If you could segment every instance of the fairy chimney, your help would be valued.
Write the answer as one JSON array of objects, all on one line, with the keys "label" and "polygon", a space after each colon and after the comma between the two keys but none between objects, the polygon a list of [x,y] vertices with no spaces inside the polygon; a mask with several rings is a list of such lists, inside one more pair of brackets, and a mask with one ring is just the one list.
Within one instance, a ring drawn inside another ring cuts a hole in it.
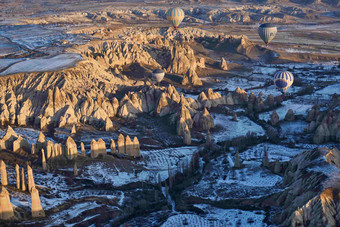
[{"label": "fairy chimney", "polygon": [[0,201],[0,219],[3,220],[8,220],[14,217],[14,213],[13,208],[10,201],[9,194],[5,187],[3,186],[1,186]]},{"label": "fairy chimney", "polygon": [[31,191],[32,188],[35,187],[34,179],[33,176],[33,172],[32,168],[28,165],[27,166],[27,170],[28,186],[28,191]]},{"label": "fairy chimney", "polygon": [[7,174],[6,165],[2,159],[0,163],[1,180],[1,184],[4,186],[8,185],[8,181]]},{"label": "fairy chimney", "polygon": [[17,163],[15,168],[16,172],[16,184],[18,191],[20,188],[20,171],[19,170],[20,168],[18,164]]},{"label": "fairy chimney", "polygon": [[112,155],[113,154],[117,153],[116,152],[116,146],[114,140],[111,139],[110,147]]},{"label": "fairy chimney", "polygon": [[26,191],[25,176],[24,168],[22,168],[21,171],[21,189],[22,191]]},{"label": "fairy chimney", "polygon": [[45,217],[45,213],[43,209],[42,208],[39,193],[35,186],[31,188],[31,213],[33,218],[40,217]]},{"label": "fairy chimney", "polygon": [[45,156],[45,152],[43,148],[42,151],[42,167],[45,172],[47,169],[46,160]]}]

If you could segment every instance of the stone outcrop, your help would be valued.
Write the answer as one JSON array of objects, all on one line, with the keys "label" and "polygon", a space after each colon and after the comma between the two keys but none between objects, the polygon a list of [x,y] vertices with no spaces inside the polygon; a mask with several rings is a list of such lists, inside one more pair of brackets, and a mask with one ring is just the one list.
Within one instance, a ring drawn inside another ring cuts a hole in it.
[{"label": "stone outcrop", "polygon": [[331,141],[340,142],[340,112],[337,110],[333,110],[339,108],[340,105],[340,101],[337,101],[337,97],[333,96],[328,109],[321,111],[319,107],[315,105],[308,113],[306,119],[309,123],[305,128],[305,132],[309,133],[313,133],[313,143],[319,144]]},{"label": "stone outcrop", "polygon": [[9,126],[8,125],[5,136],[0,140],[0,150],[13,150],[13,142],[18,139],[18,136],[13,129]]},{"label": "stone outcrop", "polygon": [[140,146],[139,141],[137,137],[134,137],[133,141],[132,142],[132,146],[131,150],[132,150],[131,152],[132,156],[136,158],[141,157]]},{"label": "stone outcrop", "polygon": [[94,138],[91,142],[91,158],[96,158],[100,155],[106,155],[107,153],[106,149],[106,145],[104,141],[101,139],[100,139],[97,141],[94,140]]},{"label": "stone outcrop", "polygon": [[186,125],[185,129],[184,130],[183,141],[185,145],[190,145],[191,143],[191,133],[188,126]]},{"label": "stone outcrop", "polygon": [[295,115],[293,110],[291,109],[289,109],[286,114],[284,120],[287,121],[294,121],[295,119]]},{"label": "stone outcrop", "polygon": [[[128,134],[125,138],[122,134],[120,134],[117,141],[117,148],[116,148],[114,140],[111,140],[111,153],[114,154],[118,154],[125,155],[137,158],[141,156],[139,142],[136,136],[132,141]],[[117,151],[118,149],[118,153]]]},{"label": "stone outcrop", "polygon": [[193,120],[192,120],[190,112],[186,106],[184,105],[182,105],[178,116],[177,119],[177,135],[182,135],[184,134],[184,130],[187,125],[190,128],[192,128],[193,124]]},{"label": "stone outcrop", "polygon": [[339,198],[340,194],[337,189],[333,188],[326,188],[321,194],[312,199],[305,205],[294,212],[291,217],[291,226],[302,226],[307,223],[311,226],[338,226],[340,223],[337,217],[337,213],[340,211],[339,207],[340,203]]},{"label": "stone outcrop", "polygon": [[225,98],[220,95],[220,93],[216,92],[212,92],[214,91],[210,88],[205,92],[203,92],[199,95],[198,100],[203,108],[217,107],[219,105],[225,105],[226,103],[226,102]]},{"label": "stone outcrop", "polygon": [[5,187],[3,186],[1,186],[0,199],[0,219],[3,220],[9,220],[13,218],[14,218],[14,213],[12,205],[10,201],[9,194]]},{"label": "stone outcrop", "polygon": [[22,168],[21,171],[21,189],[22,191],[26,191],[26,187],[25,176],[24,168]]},{"label": "stone outcrop", "polygon": [[72,138],[73,137],[68,137],[67,141],[66,142],[66,153],[67,151],[66,155],[67,159],[71,160],[77,157],[78,153],[77,148],[77,146],[75,142]]},{"label": "stone outcrop", "polygon": [[76,134],[77,133],[76,129],[76,125],[73,125],[71,130],[71,134]]},{"label": "stone outcrop", "polygon": [[330,132],[328,128],[327,123],[322,123],[324,124],[319,125],[316,130],[313,137],[313,142],[316,144],[320,144],[326,142],[328,142],[330,138]]},{"label": "stone outcrop", "polygon": [[82,156],[86,156],[84,144],[82,141],[80,145],[81,145],[81,154]]},{"label": "stone outcrop", "polygon": [[1,181],[1,185],[6,186],[8,185],[8,181],[7,172],[6,165],[2,159],[0,162]]},{"label": "stone outcrop", "polygon": [[19,191],[20,188],[20,170],[19,172],[20,168],[18,164],[17,163],[15,167],[16,175],[16,186]]},{"label": "stone outcrop", "polygon": [[214,121],[210,114],[206,108],[204,108],[203,112],[197,113],[196,114],[193,119],[194,123],[194,124],[199,130],[206,131],[211,130],[209,129],[214,128]]},{"label": "stone outcrop", "polygon": [[44,217],[45,217],[45,213],[41,205],[41,203],[39,193],[35,186],[30,190],[31,196],[31,214],[33,218]]},{"label": "stone outcrop", "polygon": [[239,105],[245,105],[248,101],[248,96],[245,90],[240,89],[242,88],[237,87],[235,91],[234,91],[232,95],[234,103],[234,104]]},{"label": "stone outcrop", "polygon": [[126,154],[125,149],[125,139],[123,135],[121,133],[118,138],[117,143],[118,152],[121,154]]},{"label": "stone outcrop", "polygon": [[35,154],[36,152],[36,148],[35,144],[32,143],[31,148],[31,154]]},{"label": "stone outcrop", "polygon": [[220,64],[220,69],[226,71],[228,70],[228,66],[226,61],[225,58],[222,57]]},{"label": "stone outcrop", "polygon": [[279,121],[279,117],[276,111],[274,110],[271,115],[270,117],[270,121],[271,125],[275,126]]},{"label": "stone outcrop", "polygon": [[239,153],[240,152],[236,151],[234,164],[234,168],[241,168],[242,166],[239,155]]},{"label": "stone outcrop", "polygon": [[170,64],[167,70],[168,73],[182,74],[182,75],[186,74],[189,70],[190,68],[194,71],[196,71],[197,65],[196,60],[193,49],[186,43],[180,43],[178,42],[176,43],[170,47],[170,53],[171,55],[170,60]]},{"label": "stone outcrop", "polygon": [[111,154],[116,154],[117,153],[116,146],[114,140],[111,139],[110,144]]},{"label": "stone outcrop", "polygon": [[282,166],[281,168],[281,164],[277,159],[275,162],[274,168],[274,172],[275,174],[279,174],[281,172]]},{"label": "stone outcrop", "polygon": [[33,172],[32,168],[28,165],[27,166],[27,171],[28,187],[28,191],[32,192],[31,191],[34,186],[35,187],[34,177],[33,176]]},{"label": "stone outcrop", "polygon": [[36,145],[36,151],[39,152],[43,149],[45,149],[46,151],[47,141],[45,135],[41,132],[40,131]]},{"label": "stone outcrop", "polygon": [[199,78],[196,72],[193,68],[189,68],[189,69],[185,75],[183,76],[182,85],[198,86],[202,86],[203,84],[201,80]]},{"label": "stone outcrop", "polygon": [[264,167],[268,167],[269,165],[269,161],[268,152],[266,151],[265,150],[264,155],[262,163],[263,168]]},{"label": "stone outcrop", "polygon": [[27,140],[23,139],[20,135],[13,143],[13,152],[16,152],[20,150],[21,149],[29,153],[30,153],[31,149],[31,147]]},{"label": "stone outcrop", "polygon": [[44,149],[41,150],[42,156],[42,167],[45,172],[47,170],[47,166],[46,162],[45,153]]}]

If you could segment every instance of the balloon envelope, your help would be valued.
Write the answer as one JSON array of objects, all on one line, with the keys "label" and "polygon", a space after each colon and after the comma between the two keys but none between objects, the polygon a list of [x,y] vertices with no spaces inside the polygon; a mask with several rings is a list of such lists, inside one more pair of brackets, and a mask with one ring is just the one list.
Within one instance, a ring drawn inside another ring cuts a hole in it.
[{"label": "balloon envelope", "polygon": [[178,27],[183,20],[185,15],[183,10],[180,8],[176,7],[168,10],[166,14],[167,20],[176,28]]},{"label": "balloon envelope", "polygon": [[276,26],[272,24],[267,23],[259,26],[258,31],[259,35],[264,42],[268,45],[274,38],[277,32],[277,28]]},{"label": "balloon envelope", "polygon": [[294,79],[294,78],[293,74],[287,71],[279,71],[274,74],[274,83],[279,90],[284,93],[290,88],[293,83]]},{"label": "balloon envelope", "polygon": [[153,71],[152,74],[152,79],[158,82],[158,83],[162,81],[164,77],[165,74],[163,70],[159,69],[157,69]]}]

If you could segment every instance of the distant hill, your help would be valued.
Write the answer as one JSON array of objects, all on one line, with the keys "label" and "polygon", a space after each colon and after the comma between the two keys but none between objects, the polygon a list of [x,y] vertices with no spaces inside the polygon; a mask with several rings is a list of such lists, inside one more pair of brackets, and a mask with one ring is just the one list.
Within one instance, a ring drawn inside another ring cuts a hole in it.
[{"label": "distant hill", "polygon": [[258,3],[285,3],[290,2],[298,4],[314,4],[312,3],[319,4],[326,4],[331,5],[340,6],[340,0],[233,0],[236,2],[247,3],[251,2]]}]

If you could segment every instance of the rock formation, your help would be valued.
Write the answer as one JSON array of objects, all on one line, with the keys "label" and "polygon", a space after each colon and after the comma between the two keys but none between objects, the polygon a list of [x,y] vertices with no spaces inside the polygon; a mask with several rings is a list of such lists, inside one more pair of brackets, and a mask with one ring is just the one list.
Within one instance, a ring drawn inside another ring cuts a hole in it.
[{"label": "rock formation", "polygon": [[28,152],[29,153],[31,149],[30,145],[27,140],[23,139],[20,135],[13,143],[13,152],[17,152],[18,151],[21,149],[23,149],[23,150]]},{"label": "rock formation", "polygon": [[45,217],[45,213],[41,205],[41,203],[39,193],[35,186],[34,185],[30,191],[31,195],[31,214],[33,218],[44,217]]},{"label": "rock formation", "polygon": [[71,160],[77,157],[78,153],[77,148],[77,146],[75,142],[72,138],[73,137],[68,137],[67,142],[66,140],[66,145],[67,159]]},{"label": "rock formation", "polygon": [[94,140],[94,138],[91,142],[91,158],[96,158],[100,155],[105,155],[107,154],[105,142],[101,139],[100,139],[97,141]]},{"label": "rock formation", "polygon": [[279,117],[276,111],[274,110],[271,115],[270,118],[270,122],[274,127],[279,121]]},{"label": "rock formation", "polygon": [[240,156],[239,158],[239,153],[240,152],[236,151],[234,164],[234,168],[241,168],[242,167],[241,165]]},{"label": "rock formation", "polygon": [[35,188],[34,178],[33,176],[33,172],[32,168],[28,165],[27,166],[27,171],[28,187],[28,191],[31,191],[34,186]]},{"label": "rock formation", "polygon": [[140,157],[141,156],[140,149],[140,145],[137,137],[134,137],[133,141],[132,142],[132,150],[131,152],[132,156],[136,158],[136,157]]},{"label": "rock formation", "polygon": [[47,166],[46,162],[45,153],[44,149],[41,150],[42,156],[42,167],[45,172],[47,170]]},{"label": "rock formation", "polygon": [[14,217],[14,213],[12,205],[10,201],[9,194],[5,187],[3,186],[1,186],[0,201],[0,219],[3,220],[9,220],[13,218]]},{"label": "rock formation", "polygon": [[132,156],[133,147],[132,142],[129,136],[127,135],[125,138],[125,151],[128,156]]},{"label": "rock formation", "polygon": [[209,129],[214,128],[214,121],[210,114],[206,108],[204,108],[203,112],[197,113],[196,114],[193,119],[194,123],[194,124],[199,130],[206,131],[211,130]]},{"label": "rock formation", "polygon": [[71,130],[71,134],[76,134],[77,133],[76,128],[76,127],[77,126],[73,125]]},{"label": "rock formation", "polygon": [[21,189],[22,191],[26,191],[26,187],[25,176],[24,168],[22,168],[21,171]]},{"label": "rock formation", "polygon": [[196,72],[193,68],[189,68],[189,69],[185,75],[183,76],[182,85],[184,85],[199,86],[203,85],[202,81],[199,78]]},{"label": "rock formation", "polygon": [[50,139],[47,143],[46,150],[46,159],[49,160],[52,156],[54,152],[54,144]]},{"label": "rock formation", "polygon": [[228,66],[226,61],[225,58],[222,57],[220,64],[220,69],[226,71],[228,70]]},{"label": "rock formation", "polygon": [[36,153],[36,149],[35,144],[32,143],[31,148],[31,154],[35,154]]},{"label": "rock formation", "polygon": [[219,105],[225,105],[226,103],[226,102],[225,98],[220,95],[221,94],[217,92],[213,92],[213,91],[210,87],[206,92],[202,92],[199,96],[197,100],[202,104],[200,105],[204,108],[216,107]]},{"label": "rock formation", "polygon": [[20,168],[18,164],[17,163],[15,167],[16,175],[16,184],[18,191],[20,188],[20,171],[19,170]]},{"label": "rock formation", "polygon": [[121,154],[126,154],[125,149],[125,139],[123,135],[121,133],[118,138],[117,143],[118,152]]},{"label": "rock formation", "polygon": [[234,104],[239,105],[245,105],[248,101],[248,96],[245,90],[243,90],[238,87],[237,87],[235,91],[234,91],[232,95],[234,103]]},{"label": "rock formation", "polygon": [[340,142],[340,112],[336,110],[340,105],[340,103],[335,96],[331,99],[331,105],[328,109],[321,111],[318,106],[314,106],[307,114],[306,121],[311,122],[306,126],[305,131],[308,133],[314,133],[313,138],[313,142],[317,144],[324,143],[329,141]]},{"label": "rock formation", "polygon": [[46,149],[47,143],[45,135],[41,132],[40,131],[36,145],[36,151],[39,152],[42,150],[40,149]]},{"label": "rock formation", "polygon": [[184,130],[184,134],[183,139],[184,144],[189,145],[191,144],[191,133],[188,127],[188,126],[187,124]]},{"label": "rock formation", "polygon": [[8,125],[5,136],[0,140],[0,150],[13,150],[13,143],[16,139],[17,141],[18,136],[13,129],[9,126]]},{"label": "rock formation", "polygon": [[291,109],[289,109],[286,114],[284,120],[287,121],[294,121],[295,119],[295,115],[293,110]]},{"label": "rock formation", "polygon": [[116,151],[116,146],[114,140],[111,139],[110,147],[111,151],[111,154],[116,154],[117,150]]},{"label": "rock formation", "polygon": [[319,125],[316,130],[313,137],[313,142],[316,144],[320,144],[326,142],[328,142],[330,139],[330,132],[328,128],[327,123],[322,123],[324,124]]},{"label": "rock formation", "polygon": [[81,154],[82,156],[86,156],[84,144],[85,143],[81,142]]},{"label": "rock formation", "polygon": [[274,169],[274,173],[278,174],[279,173],[281,172],[282,166],[281,168],[281,164],[277,159],[275,162]]},{"label": "rock formation", "polygon": [[6,165],[2,159],[0,162],[1,181],[1,183],[3,186],[7,186],[8,185],[8,181],[7,172]]},{"label": "rock formation", "polygon": [[186,43],[180,43],[178,42],[176,43],[170,47],[171,58],[170,59],[170,64],[167,70],[168,73],[182,74],[182,75],[186,74],[189,70],[190,68],[194,71],[196,71],[197,65],[196,60],[193,49]]},{"label": "rock formation", "polygon": [[269,165],[269,161],[268,152],[266,151],[265,150],[264,155],[262,163],[263,168],[264,167],[268,167]]}]

